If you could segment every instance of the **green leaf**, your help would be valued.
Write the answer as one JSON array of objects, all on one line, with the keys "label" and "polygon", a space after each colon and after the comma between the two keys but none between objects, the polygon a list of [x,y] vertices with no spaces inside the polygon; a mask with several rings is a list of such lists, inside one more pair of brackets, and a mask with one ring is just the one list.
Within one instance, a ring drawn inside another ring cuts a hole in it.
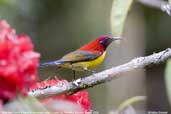
[{"label": "green leaf", "polygon": [[114,37],[115,36],[121,36],[122,34],[125,22],[125,20],[127,16],[129,10],[133,1],[134,0],[113,0],[112,8],[111,13],[111,31]]},{"label": "green leaf", "polygon": [[33,97],[28,96],[30,97],[28,97],[23,100],[24,102],[22,103],[26,103],[28,106],[29,104],[29,106],[32,110],[33,111],[38,111],[47,112],[46,108],[35,98]]},{"label": "green leaf", "polygon": [[167,94],[170,104],[171,107],[171,60],[170,58],[167,62],[167,63],[165,71],[165,82],[166,86]]},{"label": "green leaf", "polygon": [[22,98],[24,97],[18,97],[18,98],[8,103],[3,107],[5,110],[5,111],[16,112],[21,112],[19,113],[23,112],[27,112],[31,113],[36,112],[34,113],[39,112],[48,112],[48,110],[36,99],[32,97],[28,97]]},{"label": "green leaf", "polygon": [[121,113],[122,114],[137,114],[133,106],[130,105],[126,107]]},{"label": "green leaf", "polygon": [[168,0],[169,4],[171,4],[171,0]]},{"label": "green leaf", "polygon": [[[146,100],[146,96],[137,96],[130,98],[126,100],[122,103],[121,103],[117,109],[116,110],[117,113],[119,114],[123,112],[126,108],[132,105],[135,103],[139,102],[140,101],[145,101]],[[131,109],[129,110],[129,107],[128,110],[128,111],[133,111]],[[136,113],[136,112],[135,111],[135,113]],[[126,112],[126,114],[127,114],[127,113]]]}]

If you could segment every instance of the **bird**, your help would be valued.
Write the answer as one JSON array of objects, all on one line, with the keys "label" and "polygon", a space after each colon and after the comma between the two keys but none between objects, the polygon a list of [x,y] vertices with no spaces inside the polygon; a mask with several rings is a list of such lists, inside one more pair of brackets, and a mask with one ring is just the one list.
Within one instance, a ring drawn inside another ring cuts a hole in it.
[{"label": "bird", "polygon": [[63,68],[72,69],[72,70],[74,74],[74,80],[75,78],[75,73],[79,71],[91,71],[93,73],[95,72],[92,70],[91,69],[97,66],[103,62],[106,55],[106,51],[107,47],[111,44],[112,41],[117,40],[121,40],[121,38],[119,37],[113,37],[109,35],[103,35],[90,42],[89,43],[84,45],[78,49],[67,54],[62,57],[61,59],[53,61],[42,63],[38,66],[41,67],[56,66],[58,68]]}]

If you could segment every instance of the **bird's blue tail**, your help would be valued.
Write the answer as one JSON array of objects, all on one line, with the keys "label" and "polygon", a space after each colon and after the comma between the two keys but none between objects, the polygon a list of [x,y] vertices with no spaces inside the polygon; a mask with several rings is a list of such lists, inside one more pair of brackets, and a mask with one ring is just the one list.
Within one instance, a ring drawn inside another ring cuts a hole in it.
[{"label": "bird's blue tail", "polygon": [[39,67],[45,67],[52,66],[56,66],[61,64],[65,64],[64,63],[63,61],[52,61],[50,62],[41,63],[40,62]]}]

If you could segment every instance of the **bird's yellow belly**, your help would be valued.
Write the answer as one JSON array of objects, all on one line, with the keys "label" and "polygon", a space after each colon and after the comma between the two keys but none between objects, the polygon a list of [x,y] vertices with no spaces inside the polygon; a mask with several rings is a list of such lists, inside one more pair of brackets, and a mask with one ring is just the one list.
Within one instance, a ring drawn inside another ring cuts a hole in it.
[{"label": "bird's yellow belly", "polygon": [[103,54],[96,59],[91,61],[81,62],[76,63],[72,64],[72,69],[78,71],[82,71],[96,67],[98,65],[103,62],[104,58],[105,58],[106,52],[103,53]]}]

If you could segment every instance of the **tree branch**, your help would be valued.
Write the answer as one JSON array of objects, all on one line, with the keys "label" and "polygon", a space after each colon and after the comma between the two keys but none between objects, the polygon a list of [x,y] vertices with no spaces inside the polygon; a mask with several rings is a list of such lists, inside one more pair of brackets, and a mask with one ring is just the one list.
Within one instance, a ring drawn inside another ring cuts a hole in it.
[{"label": "tree branch", "polygon": [[138,0],[138,2],[142,3],[144,5],[155,8],[167,13],[169,15],[171,15],[171,4],[170,3],[163,0]]},{"label": "tree branch", "polygon": [[39,98],[43,97],[52,96],[58,94],[69,92],[70,93],[76,92],[80,90],[92,87],[99,84],[104,83],[113,79],[117,77],[118,77],[119,74],[124,73],[130,71],[132,71],[136,69],[143,68],[147,66],[152,64],[156,64],[160,63],[164,61],[170,57],[171,57],[171,49],[169,48],[165,50],[158,53],[155,53],[151,55],[143,57],[136,58],[125,64],[119,66],[113,67],[104,71],[94,74],[91,75],[84,78],[81,78],[71,82],[65,83],[58,83],[57,85],[49,87],[43,88],[38,89],[34,91],[30,91],[29,94],[31,96],[39,97]]}]

